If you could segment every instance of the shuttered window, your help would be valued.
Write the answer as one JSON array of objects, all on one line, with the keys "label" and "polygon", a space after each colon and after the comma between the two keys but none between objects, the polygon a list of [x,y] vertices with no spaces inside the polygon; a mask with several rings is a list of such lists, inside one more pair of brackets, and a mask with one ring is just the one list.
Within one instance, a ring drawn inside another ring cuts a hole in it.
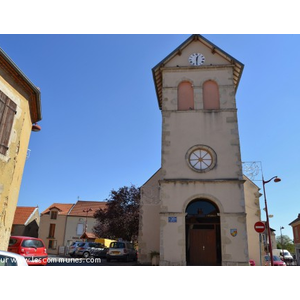
[{"label": "shuttered window", "polygon": [[55,232],[55,230],[56,224],[50,224],[49,231],[49,236],[47,237],[51,238],[54,238]]},{"label": "shuttered window", "polygon": [[192,110],[194,109],[194,92],[192,84],[189,82],[181,82],[178,87],[178,109],[179,111]]},{"label": "shuttered window", "polygon": [[8,97],[0,90],[0,153],[4,155],[5,155],[9,147],[9,141],[12,129],[14,118],[16,111],[17,105]]},{"label": "shuttered window", "polygon": [[206,81],[203,86],[203,97],[204,109],[211,110],[215,109],[216,110],[220,109],[220,100],[218,84],[215,82],[211,80],[207,81]]}]

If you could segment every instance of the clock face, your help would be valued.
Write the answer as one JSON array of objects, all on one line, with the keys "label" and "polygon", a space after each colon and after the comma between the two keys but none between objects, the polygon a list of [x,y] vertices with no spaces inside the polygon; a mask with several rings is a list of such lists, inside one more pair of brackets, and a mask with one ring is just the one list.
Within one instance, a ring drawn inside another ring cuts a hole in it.
[{"label": "clock face", "polygon": [[203,173],[207,172],[211,170],[215,167],[217,159],[216,152],[215,154],[214,150],[207,146],[203,145],[196,145],[189,149],[186,155],[186,160],[188,164],[191,169],[197,172]]},{"label": "clock face", "polygon": [[189,60],[190,64],[194,66],[198,66],[203,64],[205,61],[205,56],[200,53],[194,53],[190,55]]}]

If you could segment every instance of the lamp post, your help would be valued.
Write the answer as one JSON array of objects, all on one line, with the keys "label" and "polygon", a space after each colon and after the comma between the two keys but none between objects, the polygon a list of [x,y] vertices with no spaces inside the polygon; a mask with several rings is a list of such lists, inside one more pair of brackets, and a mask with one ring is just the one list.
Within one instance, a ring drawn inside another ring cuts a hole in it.
[{"label": "lamp post", "polygon": [[87,229],[87,221],[88,213],[93,210],[91,208],[87,208],[82,211],[85,212],[86,212],[86,216],[85,229],[84,233],[86,233]]},{"label": "lamp post", "polygon": [[266,215],[266,220],[268,233],[269,247],[269,252],[271,264],[272,267],[274,265],[273,260],[272,250],[271,233],[269,221],[269,218],[267,205],[267,201],[265,189],[265,185],[274,179],[274,182],[279,182],[282,180],[276,176],[275,176],[270,179],[266,181],[264,179],[263,174],[262,177],[263,188],[264,196],[265,207]]},{"label": "lamp post", "polygon": [[282,252],[283,262],[284,260],[284,255],[283,242],[282,229],[284,229],[284,227],[282,226],[280,227],[281,239],[281,244]]}]

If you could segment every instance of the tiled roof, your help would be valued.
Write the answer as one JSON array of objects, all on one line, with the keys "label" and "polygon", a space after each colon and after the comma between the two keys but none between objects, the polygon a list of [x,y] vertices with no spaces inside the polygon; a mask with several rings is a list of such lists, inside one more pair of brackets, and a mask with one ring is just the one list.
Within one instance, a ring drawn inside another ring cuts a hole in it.
[{"label": "tiled roof", "polygon": [[87,217],[85,216],[92,217],[93,217],[94,213],[99,209],[102,208],[102,209],[106,208],[106,202],[94,201],[85,201],[79,200],[74,206],[70,212],[69,215],[72,216],[82,216]]},{"label": "tiled roof", "polygon": [[85,238],[92,239],[96,239],[97,237],[94,233],[87,232],[83,233],[83,235],[79,238],[82,239],[87,239]]},{"label": "tiled roof", "polygon": [[14,225],[24,225],[33,212],[37,207],[24,207],[18,206],[16,209],[13,222]]},{"label": "tiled roof", "polygon": [[300,221],[300,214],[298,214],[298,217],[288,225],[291,225],[292,227],[293,224],[299,221]]},{"label": "tiled roof", "polygon": [[43,215],[49,213],[51,209],[56,208],[57,208],[59,212],[57,213],[60,215],[67,215],[70,210],[74,205],[75,204],[68,204],[58,203],[54,203],[50,206],[47,209],[41,213],[41,215]]}]

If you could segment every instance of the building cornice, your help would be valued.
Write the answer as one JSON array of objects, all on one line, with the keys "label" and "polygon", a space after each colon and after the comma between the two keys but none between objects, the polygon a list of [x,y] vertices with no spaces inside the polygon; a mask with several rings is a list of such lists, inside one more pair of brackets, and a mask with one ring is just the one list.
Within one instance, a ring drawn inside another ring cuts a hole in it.
[{"label": "building cornice", "polygon": [[22,87],[26,92],[29,96],[29,105],[32,123],[36,123],[42,119],[41,108],[41,95],[40,91],[27,77],[10,58],[0,47],[0,67],[4,69],[6,73],[10,75],[10,76],[16,84]]},{"label": "building cornice", "polygon": [[178,178],[174,179],[167,179],[159,180],[159,182],[160,184],[165,183],[237,183],[244,184],[245,180],[236,178],[228,178],[210,179],[191,179],[181,178]]}]

